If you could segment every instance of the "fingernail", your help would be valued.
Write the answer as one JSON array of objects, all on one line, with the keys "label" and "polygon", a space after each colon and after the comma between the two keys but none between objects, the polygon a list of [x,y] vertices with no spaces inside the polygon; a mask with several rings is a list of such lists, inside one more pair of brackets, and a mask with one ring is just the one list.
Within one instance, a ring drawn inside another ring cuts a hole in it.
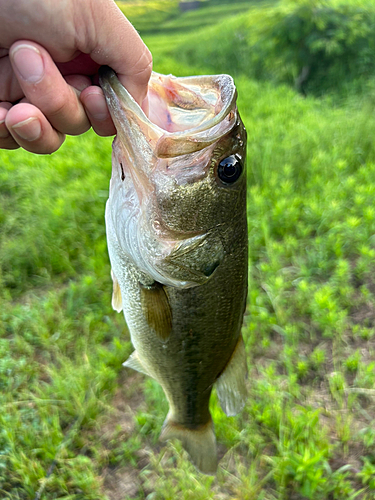
[{"label": "fingernail", "polygon": [[86,95],[84,99],[84,105],[88,108],[90,116],[94,119],[99,121],[103,121],[109,117],[109,112],[107,107],[106,102],[102,94],[97,93],[93,92]]},{"label": "fingernail", "polygon": [[34,47],[26,44],[20,44],[10,51],[10,55],[13,63],[22,79],[30,83],[37,83],[44,77],[44,64],[40,51]]},{"label": "fingernail", "polygon": [[31,117],[27,119],[16,124],[11,127],[14,132],[21,138],[27,141],[34,141],[40,138],[41,134],[41,125],[39,119],[35,117]]}]

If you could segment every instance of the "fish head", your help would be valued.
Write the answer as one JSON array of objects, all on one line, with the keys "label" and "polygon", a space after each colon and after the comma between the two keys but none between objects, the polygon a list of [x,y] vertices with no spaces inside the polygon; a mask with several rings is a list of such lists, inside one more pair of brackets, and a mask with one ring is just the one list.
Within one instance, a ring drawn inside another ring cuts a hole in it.
[{"label": "fish head", "polygon": [[230,251],[235,239],[236,229],[243,232],[246,219],[246,131],[236,108],[236,90],[232,78],[227,75],[178,78],[153,73],[149,85],[149,112],[147,116],[121,84],[112,70],[105,67],[100,72],[100,80],[117,133],[113,146],[113,168],[106,214],[107,232],[117,241],[117,246],[137,267],[155,280],[166,285],[185,288],[204,284],[208,281]]}]

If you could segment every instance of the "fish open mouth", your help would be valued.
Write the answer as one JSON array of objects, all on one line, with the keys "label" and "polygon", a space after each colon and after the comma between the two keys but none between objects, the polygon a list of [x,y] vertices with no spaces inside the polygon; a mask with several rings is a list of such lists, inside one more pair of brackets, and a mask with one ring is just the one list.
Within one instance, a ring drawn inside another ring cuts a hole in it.
[{"label": "fish open mouth", "polygon": [[[179,78],[152,73],[149,85],[149,116],[147,116],[119,81],[114,71],[104,65],[99,72],[101,86],[104,92],[110,112],[118,134],[127,142],[126,137],[130,134],[139,136],[141,134],[146,137],[149,146],[156,158],[169,158],[191,153],[198,151],[214,143],[234,126],[236,119],[235,105],[237,93],[233,80],[229,75],[183,77]],[[127,144],[127,149],[133,149],[134,145]],[[144,151],[144,146],[140,149]]]}]

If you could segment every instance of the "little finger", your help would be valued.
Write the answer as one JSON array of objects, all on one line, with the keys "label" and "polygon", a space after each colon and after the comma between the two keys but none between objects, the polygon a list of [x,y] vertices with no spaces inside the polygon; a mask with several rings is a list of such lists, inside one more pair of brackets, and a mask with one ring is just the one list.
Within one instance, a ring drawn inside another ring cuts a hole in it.
[{"label": "little finger", "polygon": [[39,109],[33,105],[28,103],[20,103],[12,107],[8,112],[5,119],[5,125],[18,145],[30,152],[40,154],[49,154],[54,152],[61,146],[65,139],[65,135],[54,129],[47,119]]}]

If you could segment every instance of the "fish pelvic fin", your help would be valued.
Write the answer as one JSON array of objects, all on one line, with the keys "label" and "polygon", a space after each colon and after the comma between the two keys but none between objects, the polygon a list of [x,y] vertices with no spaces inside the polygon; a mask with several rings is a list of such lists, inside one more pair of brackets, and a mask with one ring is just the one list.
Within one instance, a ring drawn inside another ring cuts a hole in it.
[{"label": "fish pelvic fin", "polygon": [[118,282],[116,277],[113,272],[113,270],[111,270],[111,275],[113,283],[112,304],[113,309],[119,313],[121,312],[123,307],[122,302],[121,290]]},{"label": "fish pelvic fin", "polygon": [[176,438],[180,440],[183,446],[189,455],[193,463],[199,471],[205,474],[212,475],[216,473],[218,462],[217,455],[216,440],[213,425],[211,418],[207,424],[201,425],[194,428],[189,428],[173,421],[169,414],[164,423],[162,431],[159,440],[166,441],[170,439]]},{"label": "fish pelvic fin", "polygon": [[155,281],[154,284],[148,287],[144,286],[140,283],[141,297],[141,303],[142,309],[148,324],[155,332],[157,336],[161,341],[165,341],[169,338],[172,328],[172,313],[167,294],[163,285]]},{"label": "fish pelvic fin", "polygon": [[134,370],[144,374],[148,376],[151,376],[146,368],[145,368],[140,359],[137,351],[134,351],[129,357],[123,364],[124,367],[130,368]]},{"label": "fish pelvic fin", "polygon": [[224,370],[216,381],[216,389],[220,404],[223,410],[227,416],[234,416],[242,410],[245,404],[247,397],[247,391],[245,382],[247,371],[245,345],[241,335],[230,359]]}]

